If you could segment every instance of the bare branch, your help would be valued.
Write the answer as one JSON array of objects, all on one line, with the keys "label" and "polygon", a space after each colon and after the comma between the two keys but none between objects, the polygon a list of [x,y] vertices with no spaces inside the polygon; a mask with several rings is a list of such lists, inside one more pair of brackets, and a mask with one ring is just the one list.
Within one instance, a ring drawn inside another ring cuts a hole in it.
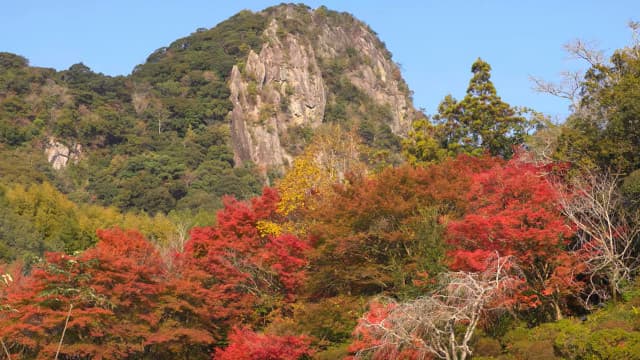
[{"label": "bare branch", "polygon": [[604,54],[601,50],[596,50],[596,44],[592,42],[590,43],[585,42],[582,40],[578,39],[564,45],[565,50],[569,53],[570,57],[583,60],[589,63],[591,66],[596,67],[603,65],[605,61]]},{"label": "bare branch", "polygon": [[640,231],[640,223],[636,215],[627,213],[624,206],[622,197],[618,190],[618,176],[614,175],[591,172],[585,172],[580,176],[575,177],[567,184],[559,184],[560,190],[560,204],[563,212],[576,227],[578,231],[577,253],[585,259],[591,279],[591,292],[589,298],[595,294],[601,297],[606,295],[607,291],[603,291],[600,279],[606,279],[609,285],[608,291],[615,301],[617,294],[622,292],[621,285],[630,280],[638,268],[638,262],[636,248]]},{"label": "bare branch", "polygon": [[628,26],[632,33],[632,48],[636,57],[636,58],[640,57],[640,22],[639,22],[631,20],[628,22]]},{"label": "bare branch", "polygon": [[549,94],[558,97],[569,100],[574,107],[579,100],[579,96],[580,73],[574,73],[566,72],[562,74],[563,80],[561,84],[550,82],[538,77],[530,76],[529,78],[534,84],[533,89],[537,92]]},{"label": "bare branch", "polygon": [[430,296],[418,298],[412,301],[399,304],[391,301],[390,311],[387,317],[379,321],[370,321],[365,317],[359,326],[364,328],[378,340],[375,346],[361,350],[355,357],[365,357],[372,352],[376,352],[382,349],[392,349],[397,353],[403,349],[415,350],[419,359],[429,355],[448,360],[464,360],[472,354],[470,342],[477,326],[485,312],[506,309],[505,302],[499,300],[519,281],[513,274],[516,269],[510,258],[495,256],[483,273],[447,272],[440,277],[441,289]]}]

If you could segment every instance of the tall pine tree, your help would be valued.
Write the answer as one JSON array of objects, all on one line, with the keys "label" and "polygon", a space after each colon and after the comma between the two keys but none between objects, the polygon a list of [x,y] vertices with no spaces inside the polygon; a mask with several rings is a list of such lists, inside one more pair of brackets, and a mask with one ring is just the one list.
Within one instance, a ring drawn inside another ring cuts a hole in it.
[{"label": "tall pine tree", "polygon": [[491,155],[509,158],[513,155],[513,147],[523,143],[528,132],[538,124],[535,117],[528,118],[524,116],[531,110],[513,107],[503,101],[497,94],[495,87],[490,79],[491,66],[480,58],[473,63],[471,70],[473,74],[468,87],[466,95],[462,101],[458,101],[448,94],[439,105],[438,113],[433,117],[434,124],[424,120],[415,122],[409,139],[405,144],[405,151],[410,161],[416,163],[437,161],[446,156],[454,156],[461,153],[479,155],[488,151]]}]

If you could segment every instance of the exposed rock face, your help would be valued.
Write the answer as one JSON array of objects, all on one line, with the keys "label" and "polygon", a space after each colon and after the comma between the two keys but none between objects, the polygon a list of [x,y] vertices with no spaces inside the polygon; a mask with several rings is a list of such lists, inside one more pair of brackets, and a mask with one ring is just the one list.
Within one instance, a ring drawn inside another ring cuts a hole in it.
[{"label": "exposed rock face", "polygon": [[394,133],[398,135],[406,135],[412,119],[413,107],[408,96],[406,86],[402,79],[398,66],[390,59],[390,55],[378,38],[363,24],[358,22],[349,27],[334,27],[329,24],[323,24],[318,40],[318,53],[326,60],[336,57],[341,53],[353,52],[363,61],[355,63],[355,68],[348,70],[346,74],[351,83],[373,99],[379,104],[389,105],[394,119],[389,125]]},{"label": "exposed rock face", "polygon": [[276,35],[278,25],[275,18],[265,32],[269,41],[263,45],[259,55],[251,50],[242,74],[237,65],[233,68],[230,80],[231,97],[234,108],[231,115],[232,125],[232,134],[236,164],[249,159],[265,170],[269,166],[277,166],[288,163],[291,157],[280,144],[280,135],[292,126],[306,125],[313,128],[321,124],[325,105],[325,91],[322,76],[313,48],[303,42],[295,36],[289,34],[281,41]]},{"label": "exposed rock face", "polygon": [[49,138],[48,144],[45,148],[45,153],[48,161],[55,170],[59,170],[66,167],[69,161],[76,162],[79,160],[81,154],[82,148],[81,144],[77,144],[71,148],[59,142],[53,138]]},{"label": "exposed rock face", "polygon": [[[406,85],[400,75],[400,71],[383,45],[366,25],[350,17],[342,16],[346,21],[327,18],[326,11],[302,9],[298,6],[289,5],[277,7],[264,15],[272,17],[264,35],[266,40],[259,53],[251,51],[243,66],[234,66],[230,79],[231,100],[234,106],[231,115],[231,130],[235,161],[238,165],[248,160],[256,163],[264,174],[269,168],[280,168],[289,164],[293,159],[281,142],[292,127],[305,127],[313,129],[322,124],[328,99],[332,96],[332,89],[326,82],[326,65],[339,60],[350,63],[341,72],[340,76],[346,79],[360,91],[368,96],[377,104],[389,109],[390,119],[388,125],[393,133],[402,136],[406,135],[414,112]],[[297,31],[291,31],[291,22],[298,26]]]}]

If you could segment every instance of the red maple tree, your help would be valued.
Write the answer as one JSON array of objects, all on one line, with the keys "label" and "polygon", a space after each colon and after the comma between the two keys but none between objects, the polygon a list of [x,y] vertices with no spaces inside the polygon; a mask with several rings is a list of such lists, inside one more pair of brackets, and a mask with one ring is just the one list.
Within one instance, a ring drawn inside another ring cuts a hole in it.
[{"label": "red maple tree", "polygon": [[229,335],[229,344],[225,349],[217,349],[212,359],[217,360],[298,360],[306,356],[311,356],[313,352],[310,348],[311,339],[306,336],[280,336],[268,334],[258,334],[247,328],[234,328]]},{"label": "red maple tree", "polygon": [[284,220],[275,212],[279,197],[275,189],[265,188],[262,196],[253,199],[249,202],[243,202],[230,198],[224,199],[224,209],[219,212],[215,226],[192,229],[190,240],[186,244],[184,253],[178,256],[178,271],[185,286],[209,295],[203,297],[203,309],[220,322],[226,324],[241,322],[255,316],[254,309],[262,302],[273,304],[279,301],[292,301],[295,297],[296,291],[305,282],[306,252],[309,247],[308,242],[291,234],[266,234],[259,232],[257,224],[262,221],[278,223]]},{"label": "red maple tree", "polygon": [[137,232],[113,229],[98,231],[99,241],[96,246],[77,256],[54,253],[47,254],[45,261],[35,267],[30,275],[11,284],[6,290],[6,305],[8,309],[0,321],[0,332],[11,351],[24,357],[53,358],[58,351],[60,339],[64,336],[59,354],[61,358],[88,357],[97,359],[106,358],[122,358],[134,356],[152,356],[159,359],[174,358],[177,354],[198,350],[206,353],[215,339],[209,332],[214,326],[203,317],[197,322],[186,322],[184,316],[190,304],[182,300],[180,294],[183,289],[175,288],[156,248]]},{"label": "red maple tree", "polygon": [[521,294],[520,305],[535,307],[545,302],[553,305],[557,316],[561,316],[559,305],[563,296],[574,293],[581,285],[575,278],[580,271],[579,260],[567,254],[567,245],[574,232],[562,215],[557,205],[557,193],[544,176],[543,169],[516,156],[504,165],[499,164],[486,171],[472,175],[472,184],[466,195],[469,204],[466,213],[460,220],[447,223],[446,235],[449,245],[454,249],[449,252],[451,260],[450,267],[455,270],[476,271],[483,271],[487,258],[497,253],[501,256],[513,256],[522,270],[528,286]]}]

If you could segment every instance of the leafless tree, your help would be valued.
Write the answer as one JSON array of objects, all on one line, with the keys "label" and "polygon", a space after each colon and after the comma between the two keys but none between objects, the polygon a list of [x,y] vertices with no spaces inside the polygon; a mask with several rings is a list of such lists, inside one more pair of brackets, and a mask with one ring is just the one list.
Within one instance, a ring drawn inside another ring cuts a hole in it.
[{"label": "leafless tree", "polygon": [[[637,213],[631,213],[627,211],[618,187],[618,176],[598,173],[591,171],[572,178],[567,185],[563,185],[560,194],[560,204],[564,213],[572,223],[576,226],[578,231],[577,254],[585,259],[590,277],[591,285],[587,300],[596,295],[607,298],[610,294],[615,302],[617,296],[621,291],[621,285],[630,280],[638,268],[637,245],[640,232],[640,220]],[[602,279],[606,279],[607,287],[600,283]]]},{"label": "leafless tree", "polygon": [[[600,116],[605,115],[594,111],[595,106],[592,103],[587,109],[581,101],[583,95],[582,90],[584,71],[566,71],[560,74],[562,79],[559,83],[550,82],[538,77],[530,76],[530,80],[534,83],[533,89],[539,92],[548,94],[569,100],[573,111],[583,116],[596,115]],[[598,50],[596,44],[578,39],[563,45],[570,58],[584,61],[591,69],[599,69],[605,76],[601,79],[602,85],[609,83],[616,83],[618,80],[619,72],[605,71],[611,64],[605,57],[604,51]],[[636,58],[640,58],[640,22],[629,21],[628,26],[631,32],[632,42],[630,46],[626,47],[622,50],[626,55]]]},{"label": "leafless tree", "polygon": [[487,311],[505,309],[506,303],[499,299],[519,281],[512,276],[515,268],[510,258],[504,257],[495,257],[486,271],[481,273],[447,272],[440,277],[441,288],[433,294],[403,303],[393,303],[387,317],[380,321],[368,321],[366,317],[361,321],[360,326],[364,326],[378,341],[374,346],[361,350],[355,357],[362,358],[369,354],[392,349],[397,353],[403,350],[414,350],[421,359],[431,356],[448,360],[464,360],[472,354],[470,342],[480,320]]},{"label": "leafless tree", "polygon": [[[572,110],[577,113],[586,112],[581,101],[583,95],[582,90],[582,86],[584,75],[584,71],[565,71],[560,74],[562,79],[559,83],[550,82],[538,77],[531,76],[530,79],[534,84],[533,89],[538,92],[545,93],[568,100],[570,101]],[[566,51],[570,58],[575,59],[582,60],[587,63],[590,67],[603,69],[606,65],[604,54],[602,51],[596,49],[595,45],[578,39],[564,45]]]},{"label": "leafless tree", "polygon": [[579,107],[580,99],[580,84],[584,75],[581,71],[565,71],[560,74],[562,79],[560,83],[556,83],[545,80],[539,77],[531,76],[529,78],[534,84],[533,89],[538,92],[552,95],[569,101],[573,110],[577,109]]}]

